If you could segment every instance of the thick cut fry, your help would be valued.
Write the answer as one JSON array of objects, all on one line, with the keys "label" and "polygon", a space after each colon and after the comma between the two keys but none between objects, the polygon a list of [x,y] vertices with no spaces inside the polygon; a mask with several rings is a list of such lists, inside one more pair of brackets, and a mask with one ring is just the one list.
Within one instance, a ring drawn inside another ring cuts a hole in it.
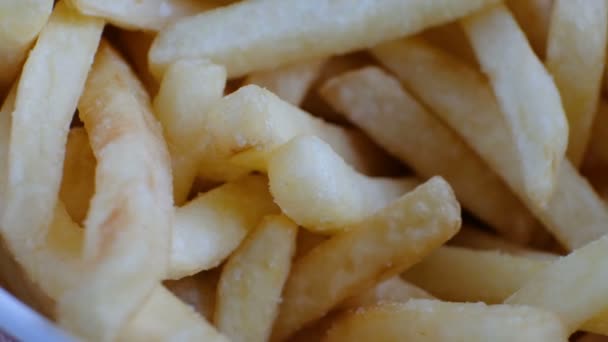
[{"label": "thick cut fry", "polygon": [[321,317],[342,301],[380,281],[400,273],[417,262],[456,233],[460,226],[460,208],[448,184],[439,177],[435,177],[405,195],[374,215],[360,222],[344,233],[338,234],[323,242],[295,263],[284,290],[281,310],[274,327],[273,338],[277,340],[283,340],[305,325]]},{"label": "thick cut fry", "polygon": [[79,127],[70,130],[67,140],[65,158],[63,168],[63,175],[59,194],[59,198],[63,201],[69,214],[78,224],[82,224],[86,216],[88,209],[90,200],[94,192],[94,175],[96,164],[95,158],[92,151],[89,143],[87,134],[84,128]]},{"label": "thick cut fry", "polygon": [[298,227],[294,223],[284,216],[267,216],[229,259],[223,269],[218,287],[215,320],[218,329],[227,335],[231,341],[240,342],[262,342],[267,341],[271,333],[281,300],[281,293],[291,267],[291,260],[295,251],[295,240]]},{"label": "thick cut fry", "polygon": [[86,15],[99,17],[119,27],[132,30],[141,30],[158,31],[168,24],[180,18],[194,15],[206,10],[220,6],[222,2],[215,0],[148,0],[144,1],[138,0],[106,0],[102,1],[92,0],[67,0],[72,6],[81,12]]},{"label": "thick cut fry", "polygon": [[506,342],[517,341],[525,342],[546,341],[568,341],[568,336],[558,317],[552,313],[532,307],[505,305],[488,306],[481,303],[451,303],[434,300],[417,299],[403,304],[387,304],[350,313],[334,324],[323,341],[328,342],[351,341],[417,341],[430,342],[453,341],[502,341]]},{"label": "thick cut fry", "polygon": [[[85,224],[84,258],[88,270],[79,284],[65,293],[59,300],[59,320],[61,324],[79,335],[98,340],[112,340],[145,300],[160,280],[166,275],[170,253],[173,206],[171,195],[171,176],[168,152],[163,140],[160,126],[154,119],[147,94],[126,63],[107,43],[101,43],[78,106],[80,115],[90,137],[92,149],[97,159],[95,186],[96,192],[91,201]],[[128,168],[119,167],[128,163],[132,166]]]},{"label": "thick cut fry", "polygon": [[345,310],[362,308],[386,302],[402,302],[404,303],[413,298],[420,298],[433,299],[433,296],[424,290],[403,280],[397,276],[381,282],[374,287],[349,298],[340,304],[336,309]]},{"label": "thick cut fry", "polygon": [[[302,60],[344,53],[372,46],[380,42],[419,32],[426,28],[454,20],[490,4],[497,3],[497,0],[467,0],[454,2],[449,0],[387,0],[383,1],[363,0],[353,3],[348,0],[318,0],[310,1],[288,0],[263,0],[236,4],[224,9],[219,9],[181,20],[161,31],[150,51],[150,62],[154,74],[159,77],[169,64],[181,58],[203,57],[225,66],[231,79],[252,72],[289,64]],[[338,14],[341,20],[335,20]]]},{"label": "thick cut fry", "polygon": [[443,246],[413,267],[404,274],[404,278],[408,281],[427,290],[434,295],[444,300],[468,302],[481,301],[491,304],[501,303],[522,286],[533,276],[544,269],[551,261],[506,254],[496,251],[482,251],[456,247]]},{"label": "thick cut fry", "polygon": [[555,0],[506,0],[505,3],[512,12],[519,25],[526,35],[532,47],[539,58],[544,59],[546,50],[548,32],[551,19],[551,9]]},{"label": "thick cut fry", "polygon": [[0,23],[2,23],[0,30],[0,98],[15,79],[21,69],[21,65],[26,58],[28,50],[38,34],[46,23],[51,13],[54,1],[52,0],[5,0],[0,3]]},{"label": "thick cut fry", "polygon": [[176,209],[170,266],[168,277],[172,279],[176,279],[202,271],[210,269],[218,265],[237,248],[249,231],[256,227],[260,220],[266,215],[280,212],[269,193],[266,178],[261,176],[248,176],[242,179],[224,185],[201,195],[184,206]]},{"label": "thick cut fry", "polygon": [[553,9],[549,33],[546,65],[554,80],[556,85],[560,92],[563,105],[567,116],[569,127],[569,135],[567,155],[574,165],[578,165],[582,162],[591,133],[593,118],[596,112],[601,88],[601,83],[606,55],[606,48],[608,32],[608,3],[604,0],[556,0]]},{"label": "thick cut fry", "polygon": [[25,64],[18,84],[15,105],[12,115],[12,122],[8,155],[8,176],[2,221],[2,228],[9,240],[22,239],[34,244],[43,242],[56,205],[61,180],[62,168],[68,129],[97,47],[103,26],[102,21],[84,17],[67,8],[61,1],[55,8],[49,21],[41,33]]},{"label": "thick cut fry", "polygon": [[507,127],[514,143],[520,167],[521,179],[525,187],[527,195],[534,204],[545,205],[551,197],[557,181],[559,167],[564,157],[568,140],[568,125],[558,90],[551,77],[532,50],[523,33],[508,9],[503,4],[489,9],[479,12],[463,20],[463,26],[476,54],[482,69],[489,79],[505,119]]},{"label": "thick cut fry", "polygon": [[205,160],[228,160],[241,166],[262,171],[266,170],[267,160],[273,150],[298,135],[316,135],[331,145],[336,152],[357,170],[367,174],[374,174],[374,170],[381,169],[388,161],[373,143],[359,132],[328,123],[281,100],[274,94],[255,85],[248,85],[225,97],[214,106],[205,117],[205,125],[204,136],[209,139],[206,145]]},{"label": "thick cut fry", "polygon": [[325,60],[323,59],[313,59],[292,64],[270,70],[253,73],[245,79],[244,84],[254,84],[267,89],[275,94],[282,99],[296,106],[300,105],[312,84],[316,79]]},{"label": "thick cut fry", "polygon": [[506,303],[531,305],[549,310],[558,314],[562,320],[568,332],[572,333],[582,326],[588,320],[608,309],[608,284],[606,280],[608,276],[608,258],[606,254],[608,250],[608,235],[605,236],[584,246],[565,257],[561,258],[537,274],[515,293],[505,301]]},{"label": "thick cut fry", "polygon": [[286,215],[302,226],[319,233],[335,233],[371,215],[402,195],[418,186],[421,182],[414,177],[397,179],[387,178],[372,178],[358,173],[348,165],[332,150],[330,146],[316,136],[301,136],[293,139],[276,150],[269,159],[268,170],[270,189],[275,201]]},{"label": "thick cut fry", "polygon": [[480,250],[491,250],[506,253],[511,255],[522,256],[544,260],[554,260],[557,255],[547,252],[538,250],[530,249],[503,239],[500,237],[473,227],[463,224],[463,226],[459,232],[454,238],[450,240],[450,244],[457,246],[465,247]]},{"label": "thick cut fry", "polygon": [[201,163],[200,142],[203,132],[204,116],[211,106],[222,98],[226,82],[226,72],[222,66],[212,64],[205,60],[180,60],[169,67],[164,75],[157,95],[153,102],[153,106],[159,120],[163,126],[165,136],[169,146],[172,160],[173,172],[174,197],[177,205],[181,205],[186,200]]},{"label": "thick cut fry", "polygon": [[155,36],[153,33],[137,31],[127,31],[121,30],[117,35],[116,39],[118,46],[130,63],[136,73],[143,83],[150,96],[155,96],[159,87],[159,83],[151,74],[148,67],[148,52]]},{"label": "thick cut fry", "polygon": [[440,175],[446,178],[454,188],[457,195],[464,207],[489,224],[507,238],[524,243],[530,242],[538,230],[537,223],[527,210],[500,180],[458,136],[415,101],[402,89],[397,81],[377,68],[369,67],[359,71],[345,74],[330,81],[323,87],[322,94],[328,102],[377,141],[383,147],[411,167],[422,176]]},{"label": "thick cut fry", "polygon": [[419,40],[410,39],[403,41],[385,44],[374,49],[373,53],[390,69],[428,106],[445,122],[453,128],[506,182],[543,224],[564,245],[571,249],[579,247],[599,237],[608,232],[608,212],[585,179],[581,177],[567,160],[561,163],[552,198],[546,206],[540,206],[526,194],[526,187],[518,171],[519,162],[505,119],[487,82],[478,71]]}]

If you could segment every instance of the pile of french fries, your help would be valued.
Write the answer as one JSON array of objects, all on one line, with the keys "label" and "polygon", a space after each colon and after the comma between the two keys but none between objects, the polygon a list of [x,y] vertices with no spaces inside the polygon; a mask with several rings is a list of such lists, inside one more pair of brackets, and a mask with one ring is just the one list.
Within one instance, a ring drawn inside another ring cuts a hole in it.
[{"label": "pile of french fries", "polygon": [[4,0],[0,8],[0,283],[76,338],[89,341],[505,341],[599,341],[608,331],[608,177],[608,101],[601,97],[607,86],[608,0],[152,0]]}]

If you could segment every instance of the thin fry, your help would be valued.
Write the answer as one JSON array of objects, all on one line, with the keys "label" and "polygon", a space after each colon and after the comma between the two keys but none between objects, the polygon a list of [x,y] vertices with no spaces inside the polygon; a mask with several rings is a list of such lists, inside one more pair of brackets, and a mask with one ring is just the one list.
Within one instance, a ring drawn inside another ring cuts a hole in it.
[{"label": "thin fry", "polygon": [[379,281],[400,273],[417,262],[456,233],[460,226],[460,208],[448,184],[439,177],[435,177],[405,195],[374,215],[360,222],[344,233],[338,234],[323,242],[295,262],[284,290],[280,313],[274,327],[273,340],[282,340],[307,324],[321,317],[342,301]]},{"label": "thin fry", "polygon": [[508,9],[503,5],[498,5],[470,16],[463,20],[463,26],[476,54],[483,71],[488,77],[492,86],[516,149],[520,167],[521,178],[527,195],[534,204],[545,205],[551,197],[557,180],[559,167],[564,157],[568,140],[568,125],[558,90],[551,77],[530,47],[523,33]]},{"label": "thin fry", "polygon": [[[226,66],[229,77],[239,77],[254,71],[265,70],[303,60],[344,53],[375,45],[379,42],[417,33],[427,27],[449,22],[497,1],[493,0],[438,1],[412,0],[359,1],[355,4],[347,0],[332,1],[322,0],[309,1],[287,0],[262,0],[264,1],[243,2],[224,8],[181,20],[163,30],[155,41],[150,52],[150,60],[153,73],[158,77],[170,63],[182,58],[207,58],[216,63]],[[334,19],[339,13],[341,20]]]},{"label": "thin fry", "polygon": [[420,181],[414,177],[404,178],[372,178],[358,173],[348,165],[332,150],[330,146],[315,136],[300,136],[291,140],[277,149],[270,158],[268,164],[268,173],[270,189],[275,201],[286,215],[302,226],[319,233],[334,233],[371,215],[402,195],[418,186]]}]

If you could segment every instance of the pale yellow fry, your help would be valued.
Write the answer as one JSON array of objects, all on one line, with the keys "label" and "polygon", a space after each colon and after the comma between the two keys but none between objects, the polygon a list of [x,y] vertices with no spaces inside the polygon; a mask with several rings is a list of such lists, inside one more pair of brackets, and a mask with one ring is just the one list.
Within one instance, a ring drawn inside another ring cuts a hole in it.
[{"label": "pale yellow fry", "polygon": [[193,182],[198,172],[201,161],[200,145],[201,137],[204,133],[204,116],[213,104],[222,98],[226,82],[226,72],[222,66],[212,64],[205,60],[180,60],[170,66],[163,77],[156,97],[153,102],[153,107],[157,116],[163,127],[164,134],[168,144],[172,160],[174,194],[175,204],[182,205],[190,191]]},{"label": "pale yellow fry", "polygon": [[89,143],[87,134],[84,128],[78,127],[70,130],[67,140],[62,179],[59,195],[59,197],[65,205],[68,212],[77,224],[82,224],[86,216],[89,207],[89,203],[94,191],[94,174],[96,165],[96,161]]},{"label": "pale yellow fry", "polygon": [[442,175],[450,182],[463,206],[482,219],[510,240],[528,243],[534,238],[538,229],[537,223],[527,210],[505,185],[473,151],[449,128],[427,111],[402,89],[398,81],[376,67],[369,67],[364,69],[339,76],[326,83],[321,91],[324,97],[330,104],[377,141],[381,146],[407,164],[422,176]]},{"label": "pale yellow fry", "polygon": [[[460,247],[443,246],[403,274],[403,277],[408,281],[428,291],[439,298],[444,300],[468,302],[482,301],[491,304],[501,303],[522,286],[533,276],[550,264],[551,260],[543,260],[508,254],[497,251],[487,251],[473,250]],[[556,260],[557,256],[551,259]]]},{"label": "pale yellow fry", "polygon": [[158,78],[170,63],[182,58],[203,57],[225,66],[230,77],[238,77],[254,71],[269,69],[303,60],[344,53],[372,46],[379,42],[417,33],[425,28],[454,20],[490,4],[497,3],[497,0],[467,0],[461,1],[439,0],[435,1],[419,0],[361,0],[354,3],[348,0],[316,0],[310,1],[288,0],[263,0],[242,2],[225,9],[219,9],[181,20],[161,31],[150,52],[150,61],[153,72]]},{"label": "pale yellow fry", "polygon": [[270,70],[260,71],[251,74],[245,79],[244,84],[254,84],[264,88],[274,93],[282,99],[296,106],[300,105],[311,86],[319,74],[322,65],[326,60],[321,58],[299,62]]},{"label": "pale yellow fry", "polygon": [[558,317],[553,313],[531,307],[507,305],[487,305],[480,303],[453,303],[422,299],[414,299],[402,304],[386,304],[350,313],[334,324],[323,341],[327,342],[350,341],[419,341],[427,342],[456,341],[466,342],[501,341],[507,342],[516,341],[526,342],[545,341],[568,341],[568,336]]},{"label": "pale yellow fry", "polygon": [[206,151],[203,163],[218,160],[228,160],[240,166],[265,172],[268,158],[274,149],[299,135],[316,135],[328,143],[348,163],[361,172],[367,173],[378,168],[378,164],[387,164],[385,156],[378,152],[377,147],[357,131],[341,127],[324,121],[280,99],[274,94],[255,85],[248,85],[225,97],[214,105],[205,117],[204,135],[208,140],[205,145]]},{"label": "pale yellow fry", "polygon": [[148,0],[144,1],[138,0],[67,0],[70,5],[86,15],[91,16],[99,17],[119,27],[132,30],[139,30],[158,31],[168,24],[180,18],[194,15],[206,10],[212,9],[221,5],[221,1],[209,0]]},{"label": "pale yellow fry", "polygon": [[277,149],[270,158],[268,164],[268,173],[270,189],[274,199],[284,213],[299,225],[319,233],[336,233],[374,213],[402,195],[418,186],[421,182],[414,177],[400,178],[372,178],[359,173],[347,164],[328,145],[316,136],[300,136],[291,140]]},{"label": "pale yellow fry", "polygon": [[415,298],[420,298],[433,299],[434,297],[426,291],[396,276],[388,279],[379,283],[374,287],[349,298],[340,304],[337,308],[339,310],[346,310],[362,308],[386,302],[406,302],[410,299]]},{"label": "pale yellow fry", "polygon": [[465,18],[462,23],[466,33],[472,45],[483,71],[488,77],[492,86],[516,149],[520,167],[521,177],[527,195],[532,203],[542,206],[549,201],[554,190],[557,179],[559,167],[564,157],[568,140],[568,125],[558,90],[551,77],[531,48],[524,34],[507,8],[503,5],[499,5]]},{"label": "pale yellow fry", "polygon": [[208,270],[218,265],[236,249],[249,231],[256,227],[260,220],[266,215],[280,212],[273,202],[269,192],[266,178],[261,176],[248,176],[237,181],[229,183],[203,194],[176,210],[169,272],[168,277],[172,279],[178,279],[184,276],[191,275],[203,270]]},{"label": "pale yellow fry", "polygon": [[608,144],[606,144],[606,137],[608,137],[608,101],[602,99],[599,104],[597,113],[594,118],[592,134],[588,148],[586,164],[593,166],[597,165],[600,166],[604,166],[608,165]]},{"label": "pale yellow fry", "polygon": [[395,72],[404,84],[445,122],[450,126],[499,174],[553,235],[564,245],[570,249],[579,247],[599,237],[608,232],[608,212],[586,180],[577,172],[567,160],[561,163],[552,197],[546,206],[540,206],[527,195],[525,185],[518,170],[520,165],[506,121],[487,82],[480,73],[469,66],[419,40],[410,39],[402,41],[384,44],[372,51],[391,71]]},{"label": "pale yellow fry", "polygon": [[51,13],[54,1],[52,0],[5,0],[0,3],[0,95],[1,97],[15,79],[19,72],[22,64],[26,57],[28,51],[36,37],[47,21]]},{"label": "pale yellow fry", "polygon": [[398,199],[374,215],[354,225],[348,231],[336,235],[322,243],[295,262],[285,288],[280,312],[273,331],[273,339],[282,340],[304,326],[320,318],[342,301],[380,281],[400,273],[417,262],[456,233],[460,226],[460,208],[449,185],[441,177],[435,177]]},{"label": "pale yellow fry", "polygon": [[121,51],[123,52],[138,76],[143,83],[150,96],[155,96],[158,90],[159,83],[151,74],[148,67],[148,52],[153,40],[155,36],[155,33],[136,31],[130,31],[122,30],[117,34],[116,41]]},{"label": "pale yellow fry", "polygon": [[68,291],[59,299],[58,308],[60,324],[77,334],[95,340],[113,340],[167,272],[170,252],[173,209],[169,156],[159,124],[155,121],[147,94],[126,63],[113,48],[104,42],[100,46],[78,105],[80,117],[85,124],[97,162],[95,181],[96,192],[91,201],[85,224],[84,260],[88,269],[78,285]]},{"label": "pale yellow fry", "polygon": [[55,209],[61,180],[62,168],[68,129],[97,47],[103,26],[103,21],[82,16],[68,8],[61,2],[56,5],[49,21],[42,31],[25,64],[18,84],[10,134],[10,145],[8,153],[8,176],[2,221],[2,227],[11,240],[22,239],[34,244],[43,242]]},{"label": "pale yellow fry", "polygon": [[608,19],[608,3],[604,0],[556,0],[553,9],[548,39],[546,66],[560,92],[563,105],[567,116],[569,127],[569,137],[567,155],[574,165],[580,165],[583,159],[591,133],[593,119],[597,109],[606,54]]},{"label": "pale yellow fry", "polygon": [[588,320],[608,309],[608,258],[606,254],[608,250],[608,235],[607,235],[586,245],[574,251],[566,257],[561,258],[530,279],[515,293],[504,302],[514,304],[524,304],[547,309],[558,314],[562,320],[568,332],[572,333],[582,326]]},{"label": "pale yellow fry", "polygon": [[225,336],[221,334],[208,322],[191,308],[182,302],[161,285],[157,285],[151,293],[149,297],[143,304],[135,316],[123,330],[117,340],[127,342],[172,341],[197,341],[226,342],[230,341]]},{"label": "pale yellow fry", "polygon": [[551,10],[555,0],[506,0],[505,3],[512,13],[519,25],[526,35],[532,47],[539,58],[544,59],[546,50],[548,32],[551,19]]},{"label": "pale yellow fry", "polygon": [[263,342],[268,340],[281,302],[281,293],[291,267],[291,260],[295,251],[296,232],[299,227],[283,215],[277,216],[267,216],[229,259],[223,269],[218,287],[217,298],[217,306],[214,320],[217,327],[233,341],[238,342]]},{"label": "pale yellow fry", "polygon": [[516,244],[497,236],[466,224],[464,224],[460,231],[454,238],[450,240],[450,244],[457,246],[465,247],[480,250],[491,250],[506,253],[511,255],[522,256],[530,258],[535,258],[543,260],[553,260],[557,255],[543,251],[531,249]]}]

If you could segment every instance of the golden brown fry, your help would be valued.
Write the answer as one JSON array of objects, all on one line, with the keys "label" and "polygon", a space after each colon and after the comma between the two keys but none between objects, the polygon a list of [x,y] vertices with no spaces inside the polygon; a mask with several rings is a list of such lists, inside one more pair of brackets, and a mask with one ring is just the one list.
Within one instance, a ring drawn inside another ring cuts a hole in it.
[{"label": "golden brown fry", "polygon": [[67,0],[70,5],[86,15],[91,16],[99,17],[119,27],[132,30],[143,30],[158,31],[168,24],[180,18],[194,15],[206,10],[221,6],[222,1],[206,0],[148,0],[144,1],[138,0],[106,0],[102,1],[92,0]]},{"label": "golden brown fry", "polygon": [[5,0],[0,3],[0,21],[1,25],[0,32],[0,99],[4,95],[8,88],[17,76],[32,44],[50,16],[53,6],[54,0]]},{"label": "golden brown fry", "polygon": [[282,215],[267,216],[232,255],[224,266],[217,290],[217,306],[214,320],[219,330],[226,334],[232,342],[263,342],[268,340],[272,331],[273,324],[278,313],[283,287],[291,267],[291,262],[295,249],[296,235],[298,228],[292,221]]},{"label": "golden brown fry", "polygon": [[525,185],[524,190],[533,204],[544,206],[551,198],[557,181],[560,165],[564,157],[568,140],[568,125],[558,90],[550,75],[532,50],[523,33],[508,9],[502,4],[474,14],[464,19],[462,24],[479,61],[482,71],[488,76],[514,145],[519,163],[521,182]]},{"label": "golden brown fry", "polygon": [[[368,0],[353,2],[346,0],[331,1],[323,0],[306,1],[290,0],[262,0],[235,4],[225,9],[216,10],[180,20],[162,31],[155,41],[150,52],[150,60],[153,73],[159,78],[170,63],[182,58],[207,58],[226,67],[230,78],[239,77],[254,71],[269,69],[303,60],[340,54],[372,46],[380,42],[419,32],[425,28],[452,21],[490,4],[497,3],[497,0],[467,0],[454,2],[450,0],[429,1],[423,0],[388,0],[382,1]],[[338,14],[341,20],[335,19]]]},{"label": "golden brown fry", "polygon": [[455,22],[431,28],[423,32],[420,36],[434,45],[439,47],[454,56],[464,61],[473,66],[477,66],[478,64],[475,54],[462,28],[463,27]]},{"label": "golden brown fry", "polygon": [[527,195],[525,186],[518,170],[520,164],[509,133],[505,119],[487,82],[480,73],[469,66],[419,40],[409,39],[402,41],[385,44],[374,49],[374,54],[390,69],[428,106],[445,122],[453,128],[506,182],[543,224],[562,244],[570,249],[579,247],[608,232],[608,227],[605,223],[608,219],[608,212],[588,183],[572,166],[567,160],[560,164],[555,190],[547,206],[540,206]]},{"label": "golden brown fry", "polygon": [[323,59],[313,59],[292,64],[269,70],[256,72],[251,74],[245,79],[244,84],[254,84],[266,89],[274,93],[280,98],[296,106],[300,105],[311,86],[317,77],[325,60]]},{"label": "golden brown fry", "polygon": [[460,208],[449,185],[439,177],[434,177],[372,216],[360,222],[344,233],[338,234],[320,244],[295,262],[284,290],[280,313],[275,324],[273,335],[273,340],[282,340],[307,324],[319,319],[342,301],[380,281],[400,273],[417,262],[456,233],[460,226]]},{"label": "golden brown fry", "polygon": [[94,177],[96,161],[89,143],[87,134],[84,128],[79,127],[71,129],[68,135],[63,170],[63,175],[59,195],[59,197],[65,205],[68,212],[77,224],[82,224],[86,216],[89,207],[89,203],[94,191]]},{"label": "golden brown fry", "polygon": [[580,165],[583,159],[591,133],[593,119],[596,112],[601,88],[601,83],[606,55],[606,48],[608,32],[608,3],[603,0],[556,0],[553,9],[549,33],[546,65],[554,80],[559,90],[568,121],[569,127],[569,135],[567,155],[571,162],[576,166]]},{"label": "golden brown fry", "polygon": [[[173,208],[171,193],[171,178],[168,152],[159,125],[154,119],[147,93],[121,57],[104,41],[100,46],[78,106],[80,115],[90,137],[92,149],[97,159],[95,180],[96,192],[92,198],[85,225],[84,257],[87,271],[78,285],[67,291],[58,301],[59,322],[77,334],[91,339],[108,340],[114,339],[127,322],[137,311],[167,272],[169,262]],[[126,163],[132,167],[121,168]]]},{"label": "golden brown fry", "polygon": [[273,152],[267,166],[270,189],[274,199],[284,213],[298,224],[310,230],[321,233],[336,233],[374,213],[402,195],[421,183],[416,177],[396,178],[373,178],[358,173],[348,165],[332,150],[330,146],[315,136],[301,136],[292,139]]},{"label": "golden brown fry", "polygon": [[250,230],[256,227],[260,220],[266,215],[278,213],[279,209],[274,203],[268,189],[266,177],[252,175],[223,185],[199,196],[187,204],[177,209],[175,215],[170,266],[168,277],[172,279],[176,279],[218,266],[221,262],[235,250]]},{"label": "golden brown fry", "polygon": [[334,324],[323,341],[329,342],[348,341],[421,341],[425,342],[456,341],[520,341],[524,342],[545,341],[568,341],[568,336],[558,317],[553,313],[531,307],[507,305],[494,305],[490,306],[480,303],[451,303],[434,300],[419,299],[399,304],[387,304],[350,313]]},{"label": "golden brown fry", "polygon": [[322,90],[325,99],[351,121],[364,130],[388,151],[410,166],[421,176],[443,175],[450,182],[464,207],[489,224],[508,239],[524,243],[532,241],[538,229],[537,223],[521,203],[489,168],[454,132],[428,112],[404,91],[396,80],[377,68],[369,67],[360,71],[348,73],[335,78],[327,83]]}]

